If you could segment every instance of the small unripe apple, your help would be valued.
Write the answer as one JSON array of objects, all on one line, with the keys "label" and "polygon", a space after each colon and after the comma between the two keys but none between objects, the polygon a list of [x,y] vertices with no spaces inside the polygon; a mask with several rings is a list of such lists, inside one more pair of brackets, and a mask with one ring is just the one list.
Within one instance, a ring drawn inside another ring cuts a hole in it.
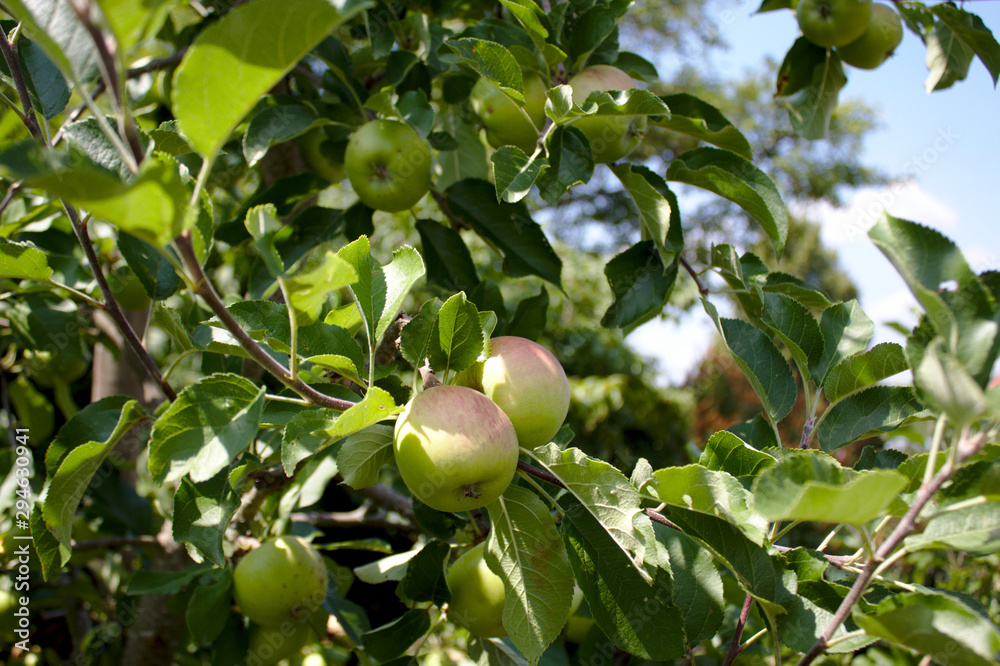
[{"label": "small unripe apple", "polygon": [[242,558],[236,566],[233,576],[233,594],[240,611],[252,621],[265,627],[274,627],[284,622],[294,622],[305,618],[323,603],[327,593],[328,577],[327,569],[319,552],[303,539],[292,536],[280,536],[266,542]]},{"label": "small unripe apple", "polygon": [[485,541],[475,546],[463,554],[449,567],[446,578],[451,595],[451,599],[448,605],[448,619],[466,628],[474,636],[502,638],[508,635],[502,623],[505,594],[504,581],[489,569],[484,558]]},{"label": "small unripe apple", "polygon": [[339,145],[342,149],[344,144],[337,144],[330,140],[323,128],[319,127],[312,130],[299,139],[299,143],[304,160],[314,174],[334,183],[340,182],[345,176],[346,171],[343,161],[343,149],[338,159],[335,149]]},{"label": "small unripe apple", "polygon": [[411,399],[396,422],[394,437],[395,459],[403,480],[414,496],[432,508],[447,512],[465,511],[482,507],[499,497],[510,483],[515,473],[519,449],[517,436],[510,420],[496,404],[479,392],[462,386],[437,386],[423,390]]},{"label": "small unripe apple", "polygon": [[429,143],[420,137],[415,130],[402,121],[391,119],[379,119],[368,122],[353,132],[348,142],[344,159],[347,176],[353,189],[363,203],[373,209],[391,212],[398,212],[413,207],[429,190],[432,178],[432,153]]},{"label": "small unripe apple", "polygon": [[246,662],[246,666],[269,666],[297,655],[312,638],[312,630],[307,621],[285,622],[276,627],[264,627],[257,625],[253,626],[250,637]]},{"label": "small unripe apple", "polygon": [[488,359],[475,365],[462,375],[459,381],[481,391],[501,408],[513,424],[520,446],[534,448],[548,443],[561,427],[568,412],[570,401],[570,388],[565,372],[555,356],[546,348],[530,340],[514,336],[501,336],[490,340],[491,354]]},{"label": "small unripe apple", "polygon": [[901,18],[894,9],[884,4],[874,4],[869,24],[865,32],[857,40],[837,49],[843,61],[851,66],[863,69],[875,69],[888,59],[903,40],[903,28]]},{"label": "small unripe apple", "polygon": [[872,11],[872,0],[799,0],[796,12],[797,21],[804,37],[815,45],[825,48],[844,46],[859,38],[868,27]]},{"label": "small unripe apple", "polygon": [[[582,116],[571,124],[585,134],[590,143],[595,163],[611,163],[623,158],[636,148],[645,136],[647,117],[643,115],[595,115]],[[636,83],[627,73],[615,67],[607,65],[597,65],[587,68],[574,76],[568,82],[573,91],[573,104],[582,105],[591,93],[597,91],[628,90],[637,87]]]},{"label": "small unripe apple", "polygon": [[535,72],[525,71],[523,75],[523,86],[524,104],[522,108],[506,95],[496,86],[486,78],[480,78],[474,86],[470,94],[470,103],[473,110],[485,126],[487,140],[495,149],[507,145],[514,145],[529,155],[533,154],[541,130],[545,122],[546,87]]}]

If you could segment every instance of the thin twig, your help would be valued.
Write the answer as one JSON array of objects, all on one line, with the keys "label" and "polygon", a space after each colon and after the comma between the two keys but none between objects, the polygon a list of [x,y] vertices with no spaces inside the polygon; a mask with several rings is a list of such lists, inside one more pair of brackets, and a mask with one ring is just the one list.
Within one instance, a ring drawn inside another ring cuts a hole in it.
[{"label": "thin twig", "polygon": [[736,626],[736,630],[731,643],[730,648],[723,666],[730,666],[742,650],[741,647],[742,635],[752,606],[753,598],[749,593],[746,594],[739,618]]},{"label": "thin twig", "polygon": [[5,32],[0,29],[0,49],[9,70],[22,105],[24,115],[27,121],[26,126],[30,133],[37,139],[45,141],[32,105],[29,94],[17,55]]},{"label": "thin twig", "polygon": [[806,654],[802,657],[797,666],[808,666],[825,650],[834,633],[846,619],[854,605],[858,602],[872,577],[876,574],[878,568],[893,552],[903,539],[915,529],[919,515],[931,498],[952,475],[963,460],[975,454],[985,440],[985,432],[973,437],[965,436],[955,445],[960,453],[954,461],[949,460],[928,483],[923,483],[918,490],[911,506],[892,532],[875,552],[873,557],[869,560],[820,636]]},{"label": "thin twig", "polygon": [[519,460],[517,463],[517,469],[549,483],[562,488],[566,488],[565,484],[557,477],[546,471],[530,464]]},{"label": "thin twig", "polygon": [[[197,292],[224,326],[237,340],[242,348],[261,366],[289,388],[317,405],[344,412],[355,404],[351,401],[330,397],[318,391],[298,378],[293,379],[287,369],[253,340],[226,308],[211,282],[206,275],[195,252],[190,233],[188,232],[174,240]],[[290,352],[297,353],[297,349]]]},{"label": "thin twig", "polygon": [[657,511],[651,508],[646,510],[646,513],[649,518],[655,522],[679,531],[683,531],[679,527],[670,521]]},{"label": "thin twig", "polygon": [[139,360],[148,374],[156,383],[165,396],[171,401],[176,400],[177,394],[163,377],[156,363],[135,332],[122,311],[103,273],[98,256],[89,236],[86,224],[81,222],[78,212],[69,202],[62,200],[63,206],[71,222],[79,243],[83,248],[102,295],[108,313],[129,347]]},{"label": "thin twig", "polygon": [[710,293],[708,288],[702,283],[697,273],[690,264],[683,256],[679,254],[678,257],[681,264],[691,276],[694,281],[699,292],[702,296],[706,296]]}]

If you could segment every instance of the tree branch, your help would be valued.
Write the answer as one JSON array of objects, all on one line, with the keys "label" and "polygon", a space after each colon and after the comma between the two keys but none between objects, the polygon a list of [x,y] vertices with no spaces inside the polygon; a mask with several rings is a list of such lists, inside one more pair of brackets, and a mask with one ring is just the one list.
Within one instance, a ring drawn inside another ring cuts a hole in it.
[{"label": "tree branch", "polygon": [[32,105],[18,57],[5,32],[0,29],[0,49],[10,72],[23,108],[23,112],[26,119],[26,126],[33,137],[44,142],[44,138]]},{"label": "tree branch", "polygon": [[985,440],[986,433],[980,433],[973,437],[963,436],[957,444],[959,454],[954,462],[949,460],[928,483],[921,484],[910,508],[894,529],[869,560],[820,636],[809,651],[802,657],[796,666],[808,666],[825,650],[834,633],[846,619],[853,607],[859,600],[879,566],[915,528],[919,514],[934,495],[956,470],[958,464],[977,452]]},{"label": "tree branch", "polygon": [[525,462],[519,460],[517,463],[517,469],[535,477],[562,488],[566,488],[562,481],[555,476],[548,472]]},{"label": "tree branch", "polygon": [[177,394],[163,377],[156,363],[127,320],[112,292],[100,266],[100,262],[89,236],[86,223],[81,222],[78,212],[69,202],[62,200],[63,206],[71,222],[79,243],[83,248],[102,295],[107,312],[128,345],[151,377],[170,401],[176,400]]},{"label": "tree branch", "polygon": [[740,646],[744,629],[746,624],[753,600],[752,595],[746,594],[739,618],[736,626],[736,630],[731,643],[730,648],[723,666],[730,666],[735,660],[742,650]]},{"label": "tree branch", "polygon": [[680,254],[678,254],[679,261],[692,278],[699,292],[703,297],[710,293],[708,288],[702,283],[697,273],[686,259]]},{"label": "tree branch", "polygon": [[290,389],[317,405],[344,412],[355,404],[351,401],[330,397],[318,391],[298,378],[293,379],[287,369],[257,344],[226,309],[214,287],[204,272],[195,252],[189,231],[175,239],[185,265],[192,279],[196,293],[202,298],[224,326],[237,340],[242,348],[260,365]]}]

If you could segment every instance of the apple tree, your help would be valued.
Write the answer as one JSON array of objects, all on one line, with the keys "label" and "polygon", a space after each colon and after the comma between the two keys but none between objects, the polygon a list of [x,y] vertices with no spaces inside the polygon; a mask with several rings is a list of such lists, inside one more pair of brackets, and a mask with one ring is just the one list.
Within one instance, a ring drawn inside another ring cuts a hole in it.
[{"label": "apple tree", "polygon": [[[0,588],[4,660],[20,664],[138,664],[521,663],[992,664],[1000,651],[996,583],[942,581],[932,562],[941,556],[995,569],[1000,541],[998,486],[1000,387],[991,378],[1000,349],[1000,273],[976,273],[948,237],[918,223],[886,215],[864,229],[916,297],[923,314],[903,344],[871,344],[875,326],[856,300],[835,300],[820,287],[775,267],[794,238],[783,194],[738,124],[690,90],[654,94],[658,71],[648,57],[625,49],[619,26],[633,8],[620,0],[252,0],[240,3],[118,0],[10,0],[3,4],[0,240],[1,421],[11,444],[0,453],[0,506],[7,577]],[[679,289],[688,289],[761,406],[758,414],[677,453],[679,466],[596,458],[565,422],[576,383],[543,345],[552,291],[569,304],[602,305],[586,315],[621,336],[660,315]],[[759,11],[795,11],[802,32],[775,73],[777,98],[799,136],[824,141],[849,67],[877,68],[907,31],[928,46],[932,90],[963,80],[974,58],[1000,77],[1000,47],[980,18],[952,3],[764,0]],[[600,296],[564,279],[567,256],[537,221],[598,178],[614,180],[636,233],[599,266],[607,282]],[[680,204],[692,190],[709,194],[752,221],[770,247],[767,254],[731,243],[698,247],[700,220]],[[645,141],[680,136],[684,149],[631,160]],[[881,444],[903,435],[921,443],[911,453]]]}]

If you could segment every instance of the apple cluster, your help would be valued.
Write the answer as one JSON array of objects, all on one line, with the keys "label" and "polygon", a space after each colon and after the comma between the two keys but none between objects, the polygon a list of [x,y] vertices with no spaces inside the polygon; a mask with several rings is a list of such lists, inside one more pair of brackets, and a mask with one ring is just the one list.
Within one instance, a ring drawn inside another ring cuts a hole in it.
[{"label": "apple cluster", "polygon": [[[528,155],[533,155],[545,121],[546,85],[536,72],[529,70],[522,70],[524,104],[520,106],[484,77],[476,82],[470,94],[470,105],[485,129],[487,142],[494,148],[510,145],[517,147]],[[584,134],[590,144],[595,164],[606,164],[622,159],[638,146],[644,137],[647,119],[645,115],[600,115],[595,114],[580,117],[571,123]],[[573,102],[580,107],[591,93],[629,90],[636,87],[634,80],[624,71],[608,65],[595,65],[581,71],[568,80],[573,92]]]},{"label": "apple cluster", "polygon": [[863,69],[875,69],[887,60],[902,41],[903,33],[902,22],[896,11],[890,6],[868,0],[799,0],[796,12],[797,21],[804,37],[821,48],[835,48],[843,61],[852,66]]},{"label": "apple cluster", "polygon": [[279,536],[266,542],[240,559],[233,573],[233,597],[240,611],[254,623],[250,636],[248,663],[261,664],[272,664],[298,653],[311,639],[311,629],[308,620],[312,613],[320,607],[327,594],[328,574],[322,557],[314,547],[302,538],[291,536]]},{"label": "apple cluster", "polygon": [[566,373],[551,352],[534,342],[520,337],[504,336],[491,339],[491,356],[457,376],[455,385],[438,386],[425,389],[412,398],[396,422],[394,437],[395,458],[402,479],[414,496],[434,509],[451,512],[480,508],[499,497],[514,477],[520,447],[533,448],[549,442],[561,426],[568,412],[570,392]]}]

